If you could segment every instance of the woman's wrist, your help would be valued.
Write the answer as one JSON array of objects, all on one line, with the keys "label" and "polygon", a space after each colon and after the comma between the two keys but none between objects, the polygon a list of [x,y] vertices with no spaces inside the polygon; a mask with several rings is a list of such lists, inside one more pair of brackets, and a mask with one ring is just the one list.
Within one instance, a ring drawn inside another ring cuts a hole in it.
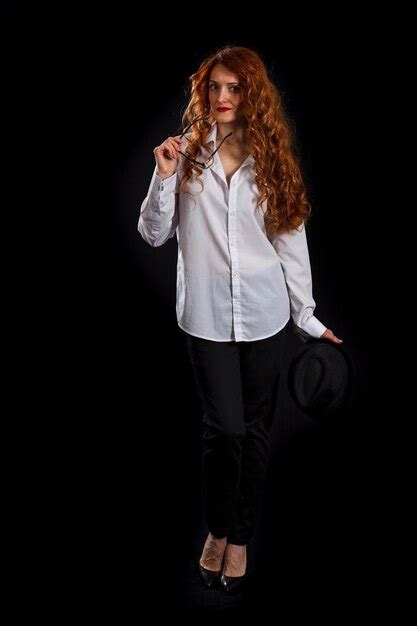
[{"label": "woman's wrist", "polygon": [[163,180],[172,176],[175,172],[161,172],[157,170],[156,174]]}]

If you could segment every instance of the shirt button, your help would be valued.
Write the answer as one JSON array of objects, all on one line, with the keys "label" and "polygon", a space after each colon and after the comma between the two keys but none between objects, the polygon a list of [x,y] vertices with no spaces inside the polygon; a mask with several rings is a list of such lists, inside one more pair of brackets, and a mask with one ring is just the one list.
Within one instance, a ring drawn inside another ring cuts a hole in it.
[{"label": "shirt button", "polygon": [[232,211],[230,213],[231,216],[235,215],[235,213],[236,212]]},{"label": "shirt button", "polygon": [[238,272],[235,271],[233,274],[234,276],[238,276]]}]

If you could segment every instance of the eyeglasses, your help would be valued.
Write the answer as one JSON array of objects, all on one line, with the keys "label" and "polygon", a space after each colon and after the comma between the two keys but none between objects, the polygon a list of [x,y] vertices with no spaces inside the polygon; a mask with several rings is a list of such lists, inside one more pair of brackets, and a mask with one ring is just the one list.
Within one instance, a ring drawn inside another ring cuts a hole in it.
[{"label": "eyeglasses", "polygon": [[[187,154],[181,151],[178,152],[192,162],[197,165],[204,169],[208,169],[213,165],[214,161],[214,156],[221,146],[226,139],[234,133],[231,132],[225,136],[222,140],[219,145],[209,157],[203,162],[198,161]],[[181,140],[186,133],[195,123],[204,118],[198,118],[187,126],[180,136]]]}]

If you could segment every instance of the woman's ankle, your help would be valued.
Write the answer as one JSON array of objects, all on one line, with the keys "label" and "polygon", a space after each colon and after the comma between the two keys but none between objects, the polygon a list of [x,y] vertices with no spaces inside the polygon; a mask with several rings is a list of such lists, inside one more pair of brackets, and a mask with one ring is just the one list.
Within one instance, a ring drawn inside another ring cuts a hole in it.
[{"label": "woman's ankle", "polygon": [[242,576],[246,573],[247,559],[247,545],[232,544],[228,543],[224,553],[223,566],[223,574],[230,577]]},{"label": "woman's ankle", "polygon": [[200,564],[207,569],[218,570],[222,568],[223,557],[227,544],[227,537],[221,538],[217,538],[209,532],[200,557]]}]

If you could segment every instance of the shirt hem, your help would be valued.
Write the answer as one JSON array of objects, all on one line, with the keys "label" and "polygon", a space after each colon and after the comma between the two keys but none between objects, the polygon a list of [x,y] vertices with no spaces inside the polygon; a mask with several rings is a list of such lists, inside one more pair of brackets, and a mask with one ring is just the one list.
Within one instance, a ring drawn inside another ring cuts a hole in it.
[{"label": "shirt hem", "polygon": [[[201,338],[212,341],[221,342],[225,342],[229,341],[236,342],[236,340],[232,339],[215,339],[205,336],[194,333],[186,329],[177,321],[178,326],[185,332],[191,335],[196,337]],[[290,316],[284,323],[284,324],[274,331],[266,335],[258,337],[248,340],[240,340],[243,341],[248,342],[260,340],[270,337],[274,335],[280,331],[286,326],[290,319]]]}]

